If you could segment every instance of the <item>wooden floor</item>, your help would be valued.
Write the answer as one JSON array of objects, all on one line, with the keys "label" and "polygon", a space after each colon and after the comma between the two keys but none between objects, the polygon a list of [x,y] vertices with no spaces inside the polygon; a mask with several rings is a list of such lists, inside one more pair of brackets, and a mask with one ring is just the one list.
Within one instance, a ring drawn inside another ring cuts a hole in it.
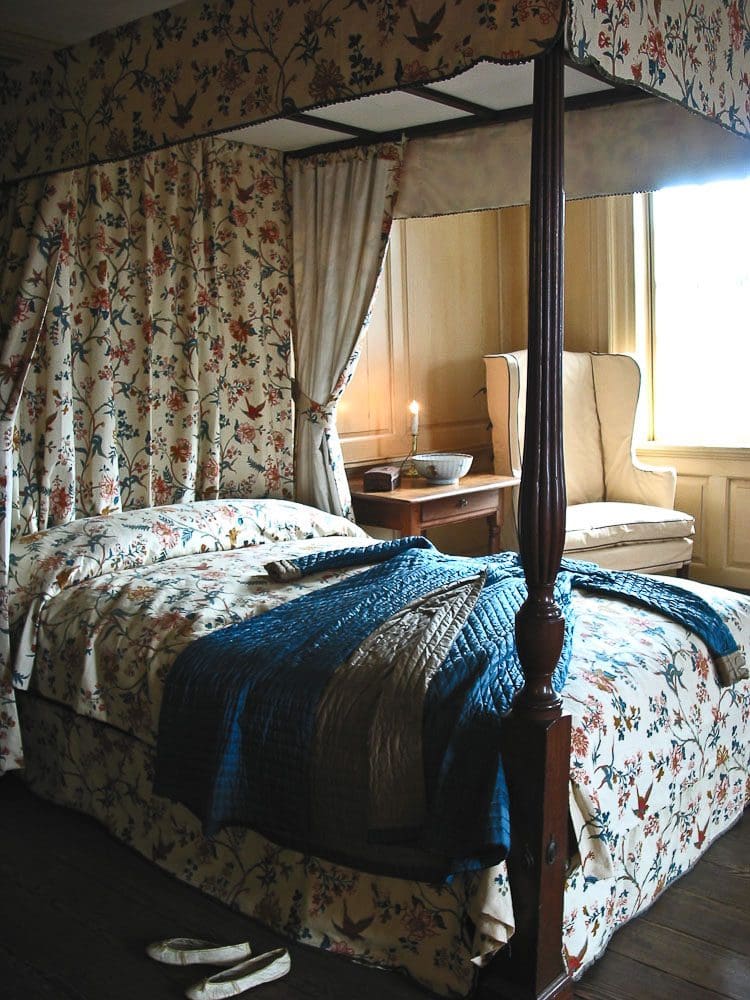
[{"label": "wooden floor", "polygon": [[[0,1000],[177,1000],[189,984],[200,978],[200,970],[162,966],[145,957],[144,944],[168,936],[193,936],[228,941],[250,938],[257,953],[283,943],[276,936],[163,873],[106,834],[94,821],[35,799],[13,775],[0,779]],[[750,998],[750,814],[714,846],[700,864],[649,911],[616,934],[603,958],[576,985],[576,997],[583,1000],[700,1000],[725,997],[741,1000]],[[367,969],[320,951],[291,945],[292,969],[288,977],[265,986],[257,995],[270,1000],[423,1000],[429,995],[396,974]]]}]

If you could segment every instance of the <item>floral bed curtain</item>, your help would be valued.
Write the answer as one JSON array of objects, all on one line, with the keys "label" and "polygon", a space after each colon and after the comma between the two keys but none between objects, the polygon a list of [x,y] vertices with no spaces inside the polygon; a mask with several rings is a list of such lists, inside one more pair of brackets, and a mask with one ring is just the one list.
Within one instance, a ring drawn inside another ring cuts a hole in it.
[{"label": "floral bed curtain", "polygon": [[335,420],[336,405],[353,374],[359,354],[356,347],[364,330],[386,249],[401,174],[403,146],[381,145],[290,161],[296,326],[295,347],[297,415],[295,441],[295,466],[297,499],[333,513],[350,516],[351,502]]},{"label": "floral bed curtain", "polygon": [[58,276],[49,312],[26,384],[16,434],[15,533],[26,533],[74,518],[118,509],[221,496],[291,496],[290,318],[286,211],[279,155],[222,140],[204,140],[116,164],[71,173],[69,193],[58,197],[63,233]]},{"label": "floral bed curtain", "polygon": [[291,330],[287,204],[279,154],[213,138],[147,156],[25,183],[7,192],[0,248],[0,317],[2,321],[0,517],[3,521],[0,572],[0,769],[21,764],[9,655],[6,587],[10,534],[23,534],[73,519],[118,509],[221,496],[291,496],[292,484]]},{"label": "floral bed curtain", "polygon": [[10,653],[7,587],[11,538],[10,508],[13,477],[13,452],[15,425],[21,392],[41,333],[50,300],[60,253],[62,227],[61,216],[56,201],[60,189],[65,190],[66,178],[53,178],[46,180],[34,180],[2,192],[0,199],[2,226],[0,233],[0,452],[0,576],[0,772],[23,765],[22,748],[14,692]]}]

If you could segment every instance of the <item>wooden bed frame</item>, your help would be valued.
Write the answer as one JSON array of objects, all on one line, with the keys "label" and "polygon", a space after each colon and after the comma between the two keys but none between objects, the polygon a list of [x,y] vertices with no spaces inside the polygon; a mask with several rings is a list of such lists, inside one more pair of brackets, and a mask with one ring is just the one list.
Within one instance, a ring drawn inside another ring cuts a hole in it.
[{"label": "wooden bed frame", "polygon": [[563,553],[565,525],[565,487],[562,439],[563,261],[564,231],[563,140],[564,128],[563,43],[560,39],[551,50],[535,61],[533,102],[529,280],[528,379],[525,435],[519,503],[519,543],[529,594],[516,619],[516,643],[526,682],[503,726],[502,753],[511,804],[511,847],[508,863],[516,923],[514,936],[493,962],[483,979],[480,996],[542,1000],[572,997],[572,987],[562,959],[563,895],[568,855],[568,795],[571,719],[562,715],[562,700],[552,687],[552,676],[562,650],[564,618],[553,598],[553,589]]}]

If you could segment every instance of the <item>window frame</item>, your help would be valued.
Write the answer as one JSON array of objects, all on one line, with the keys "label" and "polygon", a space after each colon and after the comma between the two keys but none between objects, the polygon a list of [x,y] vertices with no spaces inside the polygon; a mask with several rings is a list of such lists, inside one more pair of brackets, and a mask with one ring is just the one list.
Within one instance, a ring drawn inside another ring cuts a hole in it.
[{"label": "window frame", "polygon": [[636,447],[651,450],[707,455],[712,454],[740,457],[750,455],[750,444],[693,443],[677,442],[668,437],[657,438],[656,433],[656,379],[654,362],[657,336],[656,325],[654,191],[633,195],[635,295],[635,321],[634,353],[642,370],[642,383],[636,422]]}]

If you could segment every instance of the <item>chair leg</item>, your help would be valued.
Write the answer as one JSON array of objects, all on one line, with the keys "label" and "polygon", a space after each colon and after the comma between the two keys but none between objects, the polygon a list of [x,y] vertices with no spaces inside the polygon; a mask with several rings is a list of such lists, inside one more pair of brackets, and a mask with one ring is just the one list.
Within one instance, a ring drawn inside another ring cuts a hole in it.
[{"label": "chair leg", "polygon": [[676,570],[676,577],[684,579],[689,579],[690,566],[690,562],[686,562]]}]

